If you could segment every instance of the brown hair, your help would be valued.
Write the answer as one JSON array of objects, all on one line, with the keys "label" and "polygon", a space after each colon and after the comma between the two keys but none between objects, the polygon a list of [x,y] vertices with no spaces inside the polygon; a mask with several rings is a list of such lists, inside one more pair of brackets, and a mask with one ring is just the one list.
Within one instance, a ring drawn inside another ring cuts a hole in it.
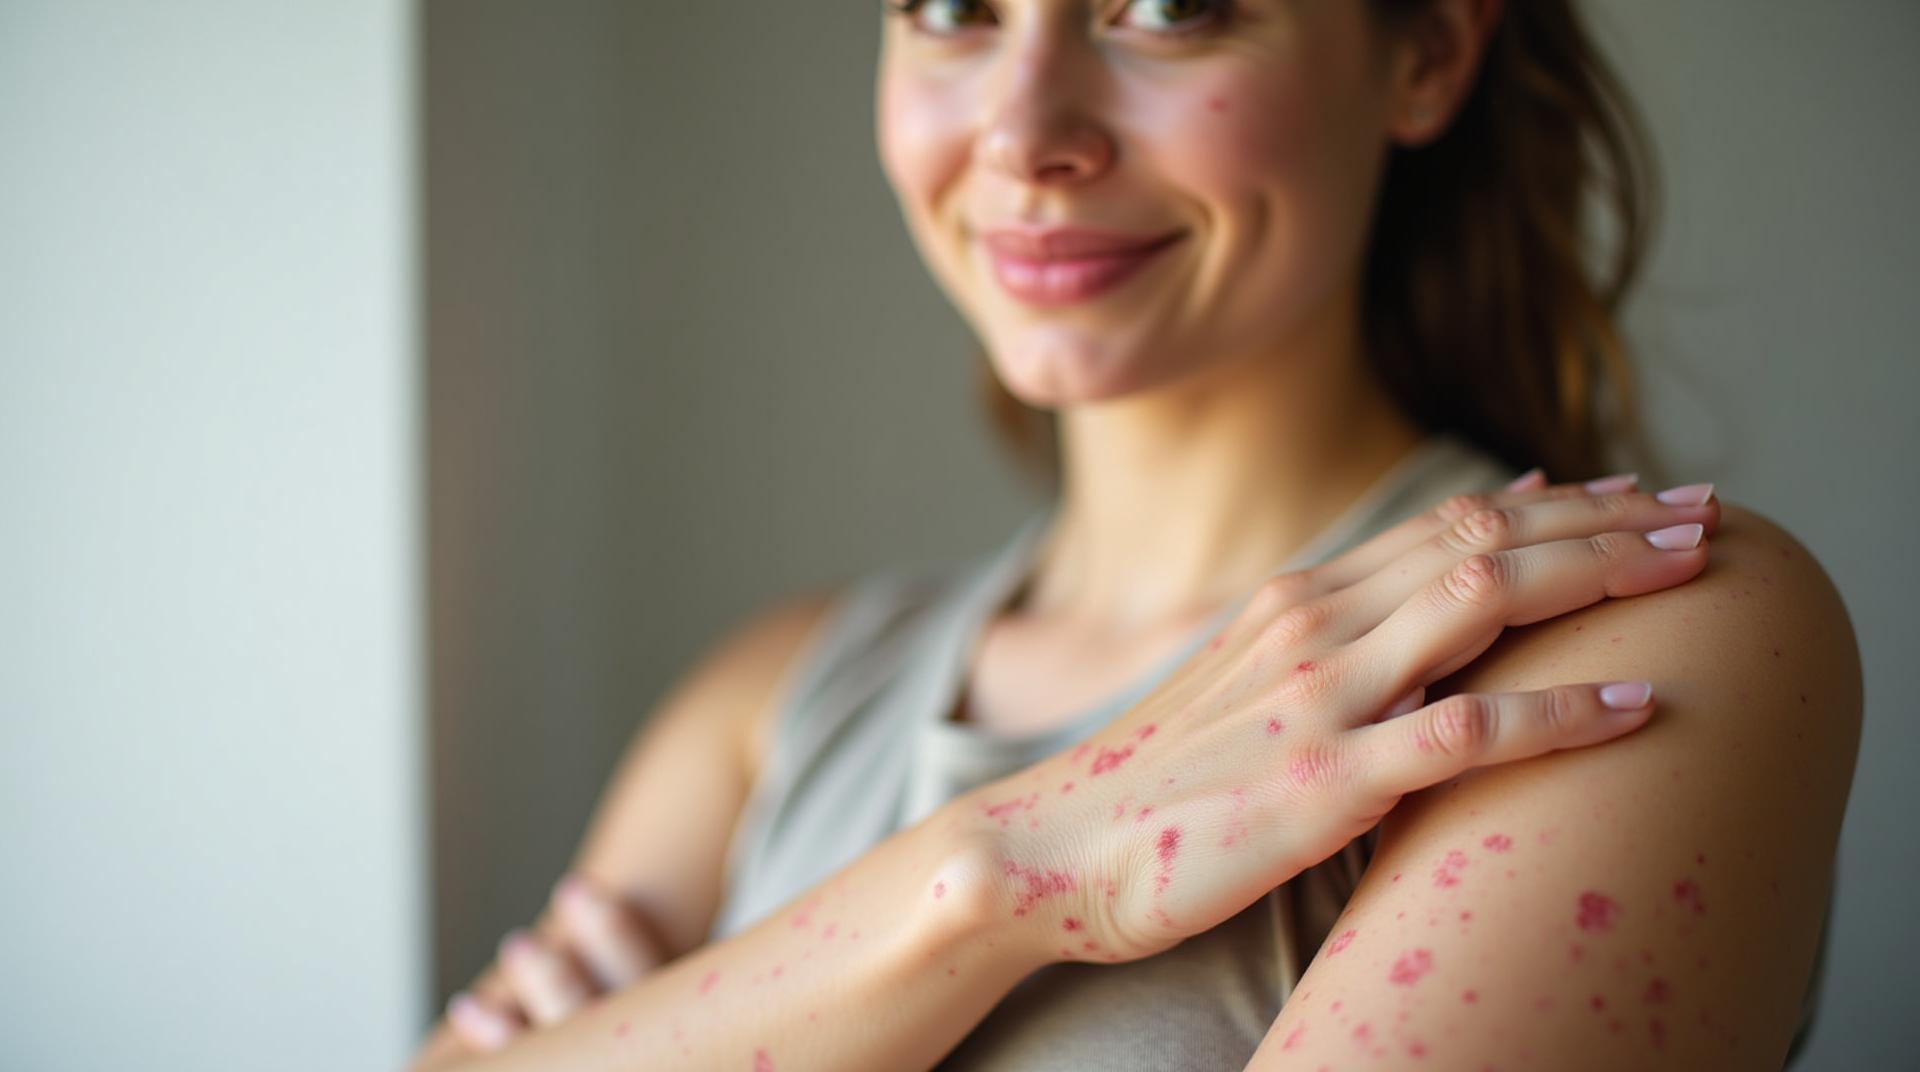
[{"label": "brown hair", "polygon": [[[1367,359],[1394,401],[1427,432],[1452,431],[1522,470],[1540,464],[1554,481],[1587,479],[1611,468],[1615,444],[1646,473],[1657,469],[1638,418],[1634,379],[1617,317],[1642,265],[1655,211],[1654,163],[1644,127],[1615,73],[1600,54],[1571,0],[1507,0],[1491,34],[1475,86],[1443,136],[1419,148],[1392,147],[1363,268],[1363,314]],[[1004,389],[982,351],[976,365],[981,395],[996,430],[1022,463],[1052,487],[1058,480],[1058,428],[1054,413],[1029,407]],[[1590,194],[1597,194],[1612,223],[1612,250],[1601,264],[1585,210]],[[1391,21],[1417,14],[1427,0],[1371,0],[1377,15]]]}]

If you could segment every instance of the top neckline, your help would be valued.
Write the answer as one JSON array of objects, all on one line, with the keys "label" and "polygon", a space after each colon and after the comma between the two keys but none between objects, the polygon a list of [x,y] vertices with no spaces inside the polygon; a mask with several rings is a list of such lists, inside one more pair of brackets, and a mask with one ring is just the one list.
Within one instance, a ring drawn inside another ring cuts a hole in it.
[{"label": "top neckline", "polygon": [[[1058,517],[1059,505],[1056,501],[1034,511],[999,550],[986,557],[952,615],[942,681],[927,720],[930,731],[942,736],[942,747],[981,753],[1045,754],[1088,736],[1151,689],[1173,667],[1186,660],[1242,608],[1251,591],[1233,600],[1199,627],[1168,656],[1134,677],[1127,686],[1044,731],[1016,735],[993,733],[972,722],[955,722],[946,717],[960,698],[968,669],[977,657],[987,623],[1028,578],[1044,536]],[[1473,448],[1449,433],[1430,434],[1379,477],[1338,516],[1272,572],[1276,574],[1315,564],[1375,520],[1375,515],[1407,488],[1441,465],[1474,454]]]}]

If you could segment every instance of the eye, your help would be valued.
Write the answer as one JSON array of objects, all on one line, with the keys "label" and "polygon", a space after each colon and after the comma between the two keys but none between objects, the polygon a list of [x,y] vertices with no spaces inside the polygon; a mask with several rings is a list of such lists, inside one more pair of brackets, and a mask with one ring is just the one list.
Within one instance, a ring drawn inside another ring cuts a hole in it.
[{"label": "eye", "polygon": [[[938,36],[951,33],[953,29],[969,24],[963,21],[968,15],[990,14],[981,0],[902,0],[896,3],[888,3],[883,6],[888,14],[906,18],[913,30]],[[918,17],[924,9],[935,13],[934,17],[925,19]]]},{"label": "eye", "polygon": [[1146,21],[1146,28],[1176,36],[1200,31],[1211,27],[1225,18],[1231,7],[1231,0],[1127,0],[1123,9],[1131,13],[1136,10],[1154,12]]}]

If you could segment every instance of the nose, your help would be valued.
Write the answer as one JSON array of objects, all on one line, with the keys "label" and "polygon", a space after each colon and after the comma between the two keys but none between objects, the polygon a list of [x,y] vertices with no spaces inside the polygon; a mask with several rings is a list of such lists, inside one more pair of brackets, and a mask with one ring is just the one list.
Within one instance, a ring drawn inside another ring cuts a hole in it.
[{"label": "nose", "polygon": [[1072,31],[1037,28],[1017,42],[1009,42],[983,106],[985,111],[976,143],[976,161],[1019,182],[1034,184],[1084,182],[1109,168],[1115,152],[1111,136],[1084,104],[1099,82],[1098,57],[1072,37]]}]

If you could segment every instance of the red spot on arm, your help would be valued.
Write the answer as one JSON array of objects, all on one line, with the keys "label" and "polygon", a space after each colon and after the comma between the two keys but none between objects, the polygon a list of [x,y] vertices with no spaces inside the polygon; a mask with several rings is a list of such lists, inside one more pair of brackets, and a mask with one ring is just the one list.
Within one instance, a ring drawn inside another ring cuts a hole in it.
[{"label": "red spot on arm", "polygon": [[1068,917],[1063,920],[1063,929],[1070,932],[1081,930],[1083,925],[1077,918],[1072,917]]},{"label": "red spot on arm", "polygon": [[1410,986],[1418,982],[1432,967],[1432,956],[1430,951],[1425,949],[1414,949],[1397,959],[1389,975],[1389,981],[1397,985]]},{"label": "red spot on arm", "polygon": [[1279,735],[1284,729],[1284,724],[1279,718],[1268,718],[1266,725],[1266,730],[1269,735]]},{"label": "red spot on arm", "polygon": [[943,881],[937,881],[933,887],[933,896],[937,899],[943,898],[946,891],[945,885]]},{"label": "red spot on arm", "polygon": [[1062,784],[1059,791],[1063,794],[1072,791],[1075,785],[1073,781],[1070,780]]},{"label": "red spot on arm", "polygon": [[1604,932],[1611,929],[1620,911],[1619,905],[1609,897],[1596,891],[1587,891],[1580,894],[1577,903],[1576,923],[1583,931]]},{"label": "red spot on arm", "polygon": [[1296,1046],[1304,1034],[1305,1026],[1299,1026],[1289,1033],[1282,1045],[1282,1050],[1291,1050]]},{"label": "red spot on arm", "polygon": [[1179,828],[1170,826],[1163,829],[1160,834],[1156,845],[1156,849],[1160,864],[1160,872],[1156,880],[1156,892],[1164,891],[1170,883],[1172,867],[1177,853],[1181,835]]},{"label": "red spot on arm", "polygon": [[1457,885],[1459,881],[1459,872],[1466,867],[1469,861],[1467,856],[1459,850],[1450,850],[1433,874],[1433,885],[1437,888],[1447,888]]},{"label": "red spot on arm", "polygon": [[1356,929],[1348,929],[1336,937],[1329,945],[1327,951],[1329,955],[1335,955],[1344,950],[1353,941],[1357,934]]},{"label": "red spot on arm", "polygon": [[1217,650],[1223,643],[1223,636],[1217,635],[1210,640],[1208,647],[1209,650]]},{"label": "red spot on arm", "polygon": [[1217,113],[1224,112],[1227,107],[1227,103],[1225,99],[1220,97],[1211,97],[1208,102],[1209,109]]},{"label": "red spot on arm", "polygon": [[703,978],[699,985],[699,992],[703,995],[708,994],[718,982],[721,974],[717,971],[709,971]]},{"label": "red spot on arm", "polygon": [[1310,671],[1314,669],[1316,664],[1311,660],[1303,660],[1296,665],[1295,670],[1301,672]]},{"label": "red spot on arm", "polygon": [[1112,771],[1133,755],[1135,749],[1131,744],[1117,751],[1102,746],[1096,754],[1089,771],[1091,775],[1097,776]]},{"label": "red spot on arm", "polygon": [[1496,853],[1504,853],[1510,850],[1513,843],[1511,838],[1506,835],[1496,833],[1485,838],[1482,843],[1485,848]]},{"label": "red spot on arm", "polygon": [[1476,1004],[1478,999],[1477,991],[1473,989],[1467,989],[1462,992],[1461,999],[1465,1004]]},{"label": "red spot on arm", "polygon": [[775,1072],[775,1067],[770,1057],[765,1049],[756,1049],[754,1055],[753,1072]]},{"label": "red spot on arm", "polygon": [[1664,979],[1656,977],[1650,981],[1642,999],[1649,1004],[1664,1004],[1671,995],[1671,989]]},{"label": "red spot on arm", "polygon": [[1689,908],[1696,914],[1705,914],[1706,910],[1698,885],[1690,880],[1680,880],[1673,885],[1673,899],[1684,908]]}]

